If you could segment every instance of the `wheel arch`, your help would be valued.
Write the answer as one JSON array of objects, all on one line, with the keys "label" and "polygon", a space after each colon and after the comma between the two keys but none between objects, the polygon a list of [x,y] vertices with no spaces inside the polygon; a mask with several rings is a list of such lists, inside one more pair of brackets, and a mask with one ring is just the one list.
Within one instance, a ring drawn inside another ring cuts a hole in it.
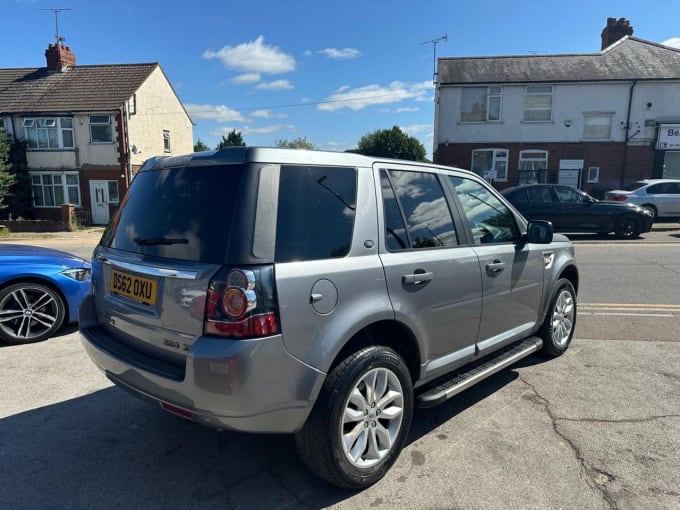
[{"label": "wheel arch", "polygon": [[420,371],[421,357],[419,345],[413,332],[405,325],[395,320],[383,320],[367,325],[357,332],[343,345],[333,360],[329,368],[329,372],[350,355],[364,347],[378,345],[389,347],[399,354],[405,362],[414,384],[420,378]]}]

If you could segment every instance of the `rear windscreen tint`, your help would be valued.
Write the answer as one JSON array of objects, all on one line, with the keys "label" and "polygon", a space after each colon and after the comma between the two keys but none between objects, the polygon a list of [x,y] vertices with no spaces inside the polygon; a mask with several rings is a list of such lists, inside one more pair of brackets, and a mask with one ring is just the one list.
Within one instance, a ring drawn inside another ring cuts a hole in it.
[{"label": "rear windscreen tint", "polygon": [[103,235],[101,244],[113,248],[145,255],[218,264],[224,263],[229,235],[243,171],[242,165],[176,168],[141,172],[136,176],[117,213]]}]

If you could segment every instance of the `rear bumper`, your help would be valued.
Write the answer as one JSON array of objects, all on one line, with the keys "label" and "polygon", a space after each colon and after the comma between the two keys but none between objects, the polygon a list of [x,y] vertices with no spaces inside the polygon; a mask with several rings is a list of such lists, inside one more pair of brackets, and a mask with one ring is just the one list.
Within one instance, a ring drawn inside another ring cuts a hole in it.
[{"label": "rear bumper", "polygon": [[80,311],[81,342],[91,359],[117,385],[146,400],[179,408],[171,411],[213,428],[266,433],[293,433],[303,426],[326,375],[292,357],[285,348],[280,335],[256,340],[240,341],[208,337],[201,337],[196,340],[187,356],[184,370],[165,371],[161,363],[141,362],[143,355],[121,348],[107,332],[96,324],[90,301],[87,297]]}]

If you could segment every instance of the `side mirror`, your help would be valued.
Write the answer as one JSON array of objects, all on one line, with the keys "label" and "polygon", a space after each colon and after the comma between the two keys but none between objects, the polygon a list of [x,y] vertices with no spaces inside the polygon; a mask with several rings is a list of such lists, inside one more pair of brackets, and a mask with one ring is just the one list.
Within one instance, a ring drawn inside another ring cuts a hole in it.
[{"label": "side mirror", "polygon": [[554,232],[552,223],[550,221],[538,220],[533,220],[528,223],[527,232],[525,238],[528,243],[541,244],[550,244],[552,241]]}]

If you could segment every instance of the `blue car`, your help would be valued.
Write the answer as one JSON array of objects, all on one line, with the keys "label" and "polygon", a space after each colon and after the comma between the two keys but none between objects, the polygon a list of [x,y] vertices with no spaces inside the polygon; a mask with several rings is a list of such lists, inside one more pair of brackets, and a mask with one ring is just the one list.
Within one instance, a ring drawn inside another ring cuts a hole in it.
[{"label": "blue car", "polygon": [[79,304],[91,289],[91,266],[89,262],[71,254],[47,248],[21,245],[3,244],[0,247],[0,339],[13,344],[21,344],[45,340],[59,330],[64,323],[77,321]]}]

